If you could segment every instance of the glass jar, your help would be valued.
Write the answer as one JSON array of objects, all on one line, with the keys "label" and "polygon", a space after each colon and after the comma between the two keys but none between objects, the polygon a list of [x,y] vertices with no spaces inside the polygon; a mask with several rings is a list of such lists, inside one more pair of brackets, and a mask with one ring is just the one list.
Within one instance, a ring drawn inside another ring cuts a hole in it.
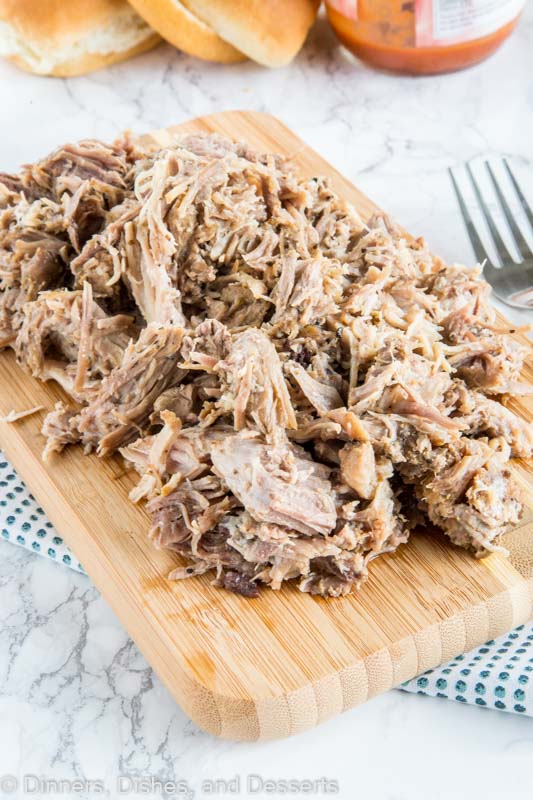
[{"label": "glass jar", "polygon": [[326,4],[329,20],[341,42],[355,55],[374,66],[407,74],[434,74],[461,69],[481,61],[495,51],[514,29],[526,0],[327,0]]}]

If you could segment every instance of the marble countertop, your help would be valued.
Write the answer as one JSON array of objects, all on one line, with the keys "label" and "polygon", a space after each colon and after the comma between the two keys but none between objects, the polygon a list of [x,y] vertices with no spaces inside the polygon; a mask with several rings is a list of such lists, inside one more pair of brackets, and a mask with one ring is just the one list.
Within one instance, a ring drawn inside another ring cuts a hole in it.
[{"label": "marble countertop", "polygon": [[[159,782],[177,781],[175,796],[206,797],[203,780],[241,778],[240,794],[228,790],[216,796],[256,796],[246,790],[246,777],[337,780],[342,800],[436,800],[532,796],[533,720],[394,691],[294,739],[264,744],[238,744],[216,740],[196,728],[175,704],[87,578],[0,541],[0,795],[14,797],[1,775],[31,774],[48,778],[104,782],[109,797],[173,797]],[[274,112],[413,233],[423,232],[434,250],[448,260],[473,260],[445,170],[473,157],[507,154],[526,168],[532,156],[533,106],[533,7],[530,3],[515,36],[492,59],[468,71],[437,78],[401,78],[373,72],[343,55],[323,20],[318,23],[303,51],[291,66],[273,73],[250,63],[225,67],[195,61],[165,46],[132,61],[85,77],[66,81],[28,76],[0,62],[0,119],[2,131],[2,169],[13,169],[65,141],[90,135],[109,139],[126,127],[140,133],[194,116],[236,107]],[[95,784],[75,796],[102,796]]]}]

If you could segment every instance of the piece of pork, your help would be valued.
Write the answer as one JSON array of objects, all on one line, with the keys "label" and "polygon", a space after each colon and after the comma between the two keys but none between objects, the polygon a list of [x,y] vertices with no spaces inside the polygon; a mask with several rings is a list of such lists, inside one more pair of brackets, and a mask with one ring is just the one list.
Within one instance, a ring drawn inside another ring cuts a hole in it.
[{"label": "piece of pork", "polygon": [[63,240],[54,235],[36,230],[26,230],[15,224],[9,225],[9,214],[0,214],[0,348],[13,344],[24,319],[24,307],[26,303],[37,299],[40,292],[54,287],[61,283],[64,274],[68,248]]},{"label": "piece of pork", "polygon": [[[321,258],[298,262],[289,268],[288,261],[282,273],[283,280],[287,283],[287,287],[279,290],[275,298],[276,302],[276,311],[271,321],[281,330],[292,332],[308,324],[319,322],[329,315],[335,314],[338,310],[335,300],[337,285],[335,278],[339,278],[337,265],[327,259]],[[293,274],[286,275],[289,269],[294,270]]]},{"label": "piece of pork", "polygon": [[78,410],[60,401],[55,405],[54,410],[46,415],[41,431],[46,440],[46,444],[43,453],[43,461],[49,461],[53,453],[59,453],[68,445],[77,443],[79,440],[79,433],[77,429],[77,420]]},{"label": "piece of pork", "polygon": [[476,391],[469,391],[462,387],[459,409],[464,415],[462,421],[471,436],[484,433],[491,437],[503,437],[510,446],[512,457],[531,458],[533,454],[533,424],[516,415],[513,411],[500,403]]},{"label": "piece of pork", "polygon": [[339,452],[341,474],[343,481],[355,491],[358,496],[364,499],[372,499],[377,486],[377,474],[374,447],[368,442],[346,444]]},{"label": "piece of pork", "polygon": [[165,219],[168,207],[168,201],[166,197],[168,178],[179,169],[179,162],[171,151],[159,155],[146,171],[140,173],[135,182],[135,194],[140,203],[139,213],[134,223],[132,222],[130,236],[134,236],[138,245],[138,258],[131,258],[125,277],[130,291],[145,320],[149,322],[156,322],[167,325],[184,325],[185,321],[181,306],[181,293],[176,284],[177,273],[174,256],[176,252],[177,245]]},{"label": "piece of pork", "polygon": [[0,183],[15,188],[19,194],[18,211],[25,226],[42,230],[45,225],[53,221],[54,229],[50,231],[67,241],[75,252],[79,252],[85,242],[105,225],[109,211],[121,202],[132,189],[136,165],[146,157],[146,153],[137,145],[133,145],[126,136],[109,145],[93,140],[85,140],[75,144],[67,144],[36,163],[24,166],[18,176],[0,175]]},{"label": "piece of pork", "polygon": [[312,571],[300,581],[300,591],[327,596],[342,596],[359,587],[368,579],[369,573],[368,566],[372,560],[385,553],[392,552],[408,540],[409,533],[400,510],[400,506],[391,486],[392,467],[390,462],[382,461],[376,471],[376,484],[373,497],[369,502],[360,504],[356,501],[351,500],[339,506],[337,524],[335,534],[327,539],[340,550],[337,554],[315,559],[311,565]]},{"label": "piece of pork", "polygon": [[232,342],[230,334],[226,326],[214,319],[210,319],[201,323],[190,333],[185,336],[182,345],[182,366],[187,369],[199,369],[211,372],[223,361],[229,356]]},{"label": "piece of pork", "polygon": [[218,364],[217,371],[222,377],[226,388],[219,402],[219,407],[224,411],[229,410],[233,415],[235,430],[240,431],[248,424],[255,427],[262,432],[274,436],[281,430],[297,428],[297,424],[289,393],[285,381],[280,360],[273,343],[264,332],[251,328],[233,337],[228,357]]},{"label": "piece of pork", "polygon": [[119,205],[114,207],[108,214],[105,227],[87,240],[77,255],[70,263],[70,270],[74,277],[75,288],[81,288],[85,282],[90,282],[96,297],[120,298],[121,287],[129,270],[136,269],[134,265],[139,258],[138,248],[135,241],[133,223],[139,212],[140,204],[133,196],[129,196]]},{"label": "piece of pork", "polygon": [[[198,415],[200,407],[198,387],[193,383],[179,384],[163,391],[159,396],[154,403],[154,408],[151,420],[152,424],[157,424],[162,421],[164,412],[169,411],[176,415],[183,423],[194,424],[198,421]],[[177,373],[180,381],[184,373],[179,369]]]},{"label": "piece of pork", "polygon": [[339,558],[342,554],[341,549],[326,538],[321,536],[309,537],[289,528],[272,522],[258,521],[246,510],[228,517],[221,526],[228,531],[227,545],[239,553],[247,563],[253,567],[253,578],[257,585],[263,583],[275,590],[280,589],[283,581],[301,578],[310,574],[313,562],[320,558]]},{"label": "piece of pork", "polygon": [[121,364],[104,379],[98,394],[80,414],[78,424],[81,439],[86,448],[96,448],[99,455],[105,455],[126,444],[148,423],[156,398],[174,381],[184,329],[174,326],[162,326],[152,323],[143,330],[135,343],[130,343],[124,354]]},{"label": "piece of pork", "polygon": [[331,486],[327,478],[327,468],[310,460],[304,451],[295,446],[269,446],[258,438],[245,432],[224,438],[212,444],[211,457],[215,473],[223,480],[253,518],[261,522],[268,522],[289,527],[311,536],[317,533],[325,535],[331,531],[336,522],[336,512],[331,493]]},{"label": "piece of pork", "polygon": [[482,440],[469,440],[464,442],[464,455],[452,466],[429,480],[416,486],[416,493],[425,505],[430,520],[445,532],[454,543],[473,551],[476,556],[483,556],[490,552],[504,549],[498,545],[498,540],[507,529],[519,521],[521,514],[521,504],[504,455]]},{"label": "piece of pork", "polygon": [[286,370],[294,379],[305,396],[320,416],[324,416],[330,411],[336,408],[343,406],[343,400],[335,386],[320,382],[314,378],[299,364],[293,361],[287,363]]},{"label": "piece of pork", "polygon": [[[99,186],[109,205],[114,205],[120,200],[121,194],[128,186],[128,178],[136,161],[145,154],[126,137],[108,145],[96,140],[83,140],[75,144],[68,144],[58,148],[49,155],[33,164],[24,166],[17,177],[16,183],[19,191],[32,198],[43,196],[58,198],[66,191],[72,191],[73,185],[77,187],[84,181],[92,180]],[[10,176],[0,176],[0,181],[4,182]]]},{"label": "piece of pork", "polygon": [[14,345],[18,363],[34,376],[44,380],[56,380],[71,396],[80,401],[95,388],[96,384],[120,364],[132,332],[132,318],[126,315],[109,316],[93,301],[90,287],[87,283],[83,292],[62,290],[41,292],[38,299],[27,304],[24,309],[24,320]]},{"label": "piece of pork", "polygon": [[223,439],[232,432],[230,428],[223,426],[214,426],[207,428],[196,426],[183,428],[180,420],[171,412],[165,411],[162,415],[163,426],[157,434],[143,437],[126,447],[121,448],[121,453],[127,462],[131,463],[141,476],[141,480],[129,496],[136,502],[144,498],[152,499],[159,494],[165,495],[185,480],[198,478],[206,473],[211,467],[210,449],[214,443]]},{"label": "piece of pork", "polygon": [[217,523],[238,503],[232,498],[227,496],[225,488],[213,474],[199,478],[188,480],[166,494],[162,494],[149,501],[147,509],[153,518],[149,536],[159,548],[173,549],[189,557],[196,562],[210,562],[210,567],[237,566],[240,559],[237,553],[230,554],[229,560],[221,561],[219,548],[211,551],[210,542],[219,537],[221,549],[227,552],[226,537],[217,536]]},{"label": "piece of pork", "polygon": [[507,392],[513,392],[519,383],[520,372],[523,365],[526,353],[525,348],[507,336],[493,334],[489,336],[480,336],[449,348],[448,361],[456,371],[458,375],[470,386],[491,395],[503,394]]},{"label": "piece of pork", "polygon": [[[176,327],[153,324],[143,330],[135,343],[131,342],[125,350],[120,364],[102,380],[99,391],[91,396],[89,402],[74,419],[68,418],[69,442],[75,429],[79,440],[87,451],[96,449],[99,455],[106,455],[133,440],[149,422],[155,400],[174,379],[184,329]],[[56,430],[55,441],[61,441]]]}]

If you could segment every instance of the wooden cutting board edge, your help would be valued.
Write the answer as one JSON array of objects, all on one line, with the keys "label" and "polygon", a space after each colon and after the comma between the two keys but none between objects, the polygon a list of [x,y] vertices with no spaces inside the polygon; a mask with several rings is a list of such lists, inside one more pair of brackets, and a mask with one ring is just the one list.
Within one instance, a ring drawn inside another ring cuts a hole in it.
[{"label": "wooden cutting board edge", "polygon": [[[95,584],[184,711],[204,730],[223,738],[252,741],[280,738],[301,732],[464,652],[530,619],[533,609],[533,548],[528,542],[533,526],[529,521],[511,534],[511,541],[517,541],[519,552],[512,548],[511,563],[493,555],[483,563],[489,571],[505,577],[512,585],[488,599],[378,650],[335,673],[327,672],[289,692],[270,691],[254,697],[236,691],[218,690],[215,680],[199,680],[197,669],[190,663],[176,659],[172,639],[151,634],[143,619],[152,613],[151,607],[144,607],[133,586],[131,593],[112,591],[121,565],[110,562],[104,550],[96,549],[90,535],[91,526],[80,503],[58,502],[56,485],[49,474],[36,463],[35,452],[25,445],[20,432],[27,426],[36,431],[36,420],[29,418],[14,425],[1,425],[1,445],[9,460],[22,477],[30,479],[30,488],[90,574]],[[364,216],[378,209],[339,173],[312,151],[276,118],[256,112],[222,112],[154,133],[146,137],[170,145],[176,133],[185,131],[217,131],[234,138],[236,117],[239,122],[239,135],[257,145],[257,129],[275,132],[274,139],[293,142],[300,161],[302,156],[316,172],[330,175],[336,189],[355,203]],[[155,582],[167,583],[156,566],[149,564]],[[273,143],[268,149],[275,151],[287,149]],[[132,605],[138,605],[138,614],[132,614]],[[158,621],[154,613],[153,624],[157,629]],[[154,565],[158,556],[154,549]],[[131,510],[131,519],[138,512]],[[131,547],[136,547],[132,536]]]}]

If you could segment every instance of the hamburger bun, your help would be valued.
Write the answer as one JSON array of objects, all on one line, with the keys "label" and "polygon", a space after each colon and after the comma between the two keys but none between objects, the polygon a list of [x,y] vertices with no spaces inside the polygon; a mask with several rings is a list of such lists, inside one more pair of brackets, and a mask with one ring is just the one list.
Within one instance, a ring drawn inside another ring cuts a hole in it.
[{"label": "hamburger bun", "polygon": [[245,56],[237,49],[223,39],[204,21],[198,17],[180,0],[130,0],[131,4],[144,19],[169,42],[179,49],[190,55],[206,60],[222,63],[231,63],[244,60]]},{"label": "hamburger bun", "polygon": [[[212,28],[224,41],[229,43],[253,60],[268,67],[278,67],[289,63],[302,46],[315,19],[321,0],[182,0],[192,13]],[[169,4],[172,0],[158,0],[158,4]],[[166,38],[164,30],[159,29],[162,34]]]},{"label": "hamburger bun", "polygon": [[160,42],[160,38],[132,8],[125,0],[22,0],[0,0],[0,54],[31,73],[64,77],[80,75],[144,52]]}]

